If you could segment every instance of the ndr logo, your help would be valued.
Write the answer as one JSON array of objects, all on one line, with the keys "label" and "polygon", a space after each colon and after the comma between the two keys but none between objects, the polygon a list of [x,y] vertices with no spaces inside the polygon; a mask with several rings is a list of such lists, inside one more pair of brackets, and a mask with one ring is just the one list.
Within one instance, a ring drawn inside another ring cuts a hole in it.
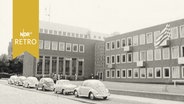
[{"label": "ndr logo", "polygon": [[26,32],[25,33],[24,28],[22,32],[20,32],[20,36],[24,38],[25,37],[31,37],[29,36],[33,33],[31,32]]}]

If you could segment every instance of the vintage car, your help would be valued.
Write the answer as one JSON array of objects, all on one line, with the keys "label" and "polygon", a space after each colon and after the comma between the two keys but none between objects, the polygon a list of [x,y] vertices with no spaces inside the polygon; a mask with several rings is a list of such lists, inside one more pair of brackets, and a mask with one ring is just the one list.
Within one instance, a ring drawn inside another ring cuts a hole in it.
[{"label": "vintage car", "polygon": [[77,86],[73,84],[71,84],[69,80],[59,80],[55,83],[57,84],[54,86],[54,92],[57,93],[61,93],[65,95],[66,94],[75,92],[74,91],[74,90]]},{"label": "vintage car", "polygon": [[15,75],[11,76],[8,80],[8,84],[14,84],[16,80],[18,77]]},{"label": "vintage car", "polygon": [[24,87],[30,88],[31,87],[32,88],[36,87],[38,83],[38,79],[35,77],[29,77],[24,81],[23,86]]},{"label": "vintage car", "polygon": [[85,80],[82,84],[82,85],[76,88],[75,87],[74,94],[76,97],[82,96],[83,97],[88,97],[93,100],[93,99],[98,98],[100,98],[107,99],[108,95],[109,97],[110,95],[109,91],[101,81],[97,80],[92,80],[93,79],[89,80]]},{"label": "vintage car", "polygon": [[53,79],[49,78],[41,78],[39,82],[36,87],[37,90],[41,88],[43,91],[48,90],[53,91],[54,89],[54,83]]},{"label": "vintage car", "polygon": [[20,76],[16,79],[15,84],[18,85],[22,86],[24,81],[26,80],[26,77],[24,76]]}]

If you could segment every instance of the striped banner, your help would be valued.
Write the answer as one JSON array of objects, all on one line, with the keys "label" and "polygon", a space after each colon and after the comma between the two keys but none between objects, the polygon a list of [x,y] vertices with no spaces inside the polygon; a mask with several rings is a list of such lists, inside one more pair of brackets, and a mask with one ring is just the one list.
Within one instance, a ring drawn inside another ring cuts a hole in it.
[{"label": "striped banner", "polygon": [[163,45],[161,44],[165,42],[170,38],[170,26],[168,23],[165,28],[161,31],[160,35],[156,38],[154,46],[157,48]]}]

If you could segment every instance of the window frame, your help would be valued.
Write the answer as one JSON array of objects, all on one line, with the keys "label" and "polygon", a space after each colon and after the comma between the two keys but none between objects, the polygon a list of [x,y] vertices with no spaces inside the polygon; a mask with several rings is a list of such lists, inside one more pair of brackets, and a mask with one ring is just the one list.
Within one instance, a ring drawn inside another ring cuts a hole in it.
[{"label": "window frame", "polygon": [[[115,55],[111,55],[111,64],[115,64],[116,60]],[[112,56],[113,58],[114,56],[114,62],[112,62],[113,60]]]},{"label": "window frame", "polygon": [[[133,52],[133,62],[135,62],[139,61],[139,52]],[[135,60],[136,58],[135,57],[137,54],[137,60]]]},{"label": "window frame", "polygon": [[[132,63],[132,62],[133,56],[132,58],[132,53],[127,53],[127,63]],[[129,55],[131,55],[131,61],[129,61]]]},{"label": "window frame", "polygon": [[[107,65],[111,63],[110,60],[111,62],[110,57],[111,56],[106,56],[106,63]],[[109,58],[109,63],[107,59],[107,58]]]},{"label": "window frame", "polygon": [[[179,50],[179,46],[172,46],[171,49],[171,58],[173,59],[177,59],[179,56]],[[176,57],[173,56],[177,53],[174,53],[173,52],[172,48],[178,48],[177,51],[178,49],[177,55],[178,53],[178,56]]]},{"label": "window frame", "polygon": [[[121,73],[120,69],[116,69],[116,78],[120,78],[121,74]],[[118,74],[117,73],[119,70],[119,77],[117,76]]]},{"label": "window frame", "polygon": [[[132,77],[132,69],[127,69],[127,78],[133,78]],[[129,77],[129,71],[131,71],[131,76]]]},{"label": "window frame", "polygon": [[[170,48],[168,47],[164,48],[162,48],[162,56],[163,60],[169,60],[170,58]],[[165,55],[164,52],[165,54],[164,50],[165,52],[167,48],[168,52],[168,57],[165,57]]]},{"label": "window frame", "polygon": [[[178,39],[178,27],[176,26],[177,27],[172,27],[171,30],[171,40],[176,39]],[[173,32],[175,28],[177,33],[173,35]],[[172,37],[175,36],[177,37]]]},{"label": "window frame", "polygon": [[[65,42],[59,42],[59,47],[59,51],[65,51]],[[61,50],[61,46],[60,45],[63,44],[63,50]]]},{"label": "window frame", "polygon": [[[121,59],[120,54],[117,54],[116,57],[116,64],[120,64],[121,63]],[[119,63],[118,60],[118,55],[119,57]]]},{"label": "window frame", "polygon": [[[140,45],[145,45],[146,43],[146,35],[144,34],[140,34],[139,36],[139,40],[140,44],[139,42]],[[143,37],[144,37],[144,38],[143,39]],[[141,44],[141,42],[142,42],[142,43]]]},{"label": "window frame", "polygon": [[[85,48],[84,44],[79,44],[79,53],[85,53]],[[83,47],[83,51],[81,51],[81,47]]]},{"label": "window frame", "polygon": [[[133,78],[135,78],[139,78],[139,73],[140,75],[139,70],[139,68],[134,68],[133,71]],[[135,73],[136,71],[134,70],[137,70],[138,74],[138,76],[136,77],[135,77]]]},{"label": "window frame", "polygon": [[[58,49],[58,42],[56,41],[52,41],[52,50],[57,51]],[[56,49],[55,46],[53,45],[56,45]],[[55,44],[55,43],[56,43],[57,44]]]},{"label": "window frame", "polygon": [[[78,52],[78,44],[73,44],[72,47],[73,52]],[[74,49],[75,46],[77,46],[76,51]]]},{"label": "window frame", "polygon": [[39,40],[39,49],[43,49],[44,45],[44,44],[43,40]]},{"label": "window frame", "polygon": [[[153,58],[154,54],[153,56],[154,53],[152,49],[148,50],[147,49],[147,54],[146,58],[147,56],[147,61],[153,61]],[[150,60],[149,55],[150,53],[152,55]]]},{"label": "window frame", "polygon": [[[161,48],[156,48],[158,49],[154,49],[154,60],[162,60],[162,53]],[[156,57],[158,56],[156,52],[161,52],[160,53],[159,55],[161,56],[158,58]],[[157,50],[158,50],[159,51],[157,51]]]},{"label": "window frame", "polygon": [[[116,41],[111,41],[111,50],[115,50],[116,47],[115,42]],[[112,47],[113,45],[114,42],[114,48]]]},{"label": "window frame", "polygon": [[[106,51],[109,51],[110,49],[110,42],[106,42]],[[109,43],[109,47],[108,49],[108,45]]]},{"label": "window frame", "polygon": [[[116,46],[115,44],[116,48],[116,49],[120,49],[121,45],[120,40],[119,38],[117,41],[116,39]],[[118,46],[117,42],[118,43],[119,41],[119,48]]]},{"label": "window frame", "polygon": [[[110,75],[110,70],[106,70],[106,78],[110,78],[111,74]],[[109,76],[107,76],[107,72],[109,72]]]},{"label": "window frame", "polygon": [[[44,43],[44,49],[46,50],[50,50],[51,46],[50,48],[51,41],[47,40],[45,40]],[[48,42],[48,43],[47,44],[47,42]],[[47,45],[49,46],[46,46]]]},{"label": "window frame", "polygon": [[[115,72],[116,72],[114,68],[112,71],[111,69],[111,74],[111,78],[115,78],[116,77],[116,73]],[[113,75],[112,72],[114,71],[114,76],[112,76]]]},{"label": "window frame", "polygon": [[[141,68],[139,69],[140,73],[139,71],[140,75],[140,79],[141,78],[145,79],[147,77],[146,68]],[[141,71],[144,70],[144,73],[142,73],[146,75],[143,77]]]},{"label": "window frame", "polygon": [[[180,77],[180,68],[179,66],[172,66],[172,70],[171,68],[172,72],[171,70],[172,73],[171,73],[173,79],[181,78]],[[174,76],[173,73],[173,68],[178,68],[178,74],[179,76],[177,77],[173,77]]]},{"label": "window frame", "polygon": [[134,36],[133,37],[133,46],[138,46],[139,44],[139,37],[140,36],[136,35]]},{"label": "window frame", "polygon": [[[121,56],[121,63],[126,63],[127,59],[126,61],[127,58],[126,53],[122,53]],[[125,62],[123,62],[123,54],[125,57]]]},{"label": "window frame", "polygon": [[[142,61],[146,61],[147,57],[146,58],[147,54],[145,50],[142,50],[141,52],[140,50],[140,55],[139,60]],[[142,54],[141,53],[144,52],[145,54],[145,59],[142,59]]]},{"label": "window frame", "polygon": [[[126,38],[122,38],[121,41],[121,48],[123,48],[127,45],[126,42]],[[123,45],[123,40],[125,44],[125,46],[123,46]]]},{"label": "window frame", "polygon": [[[147,34],[146,32],[146,44],[154,43],[153,42],[153,33],[152,32],[148,32]],[[148,36],[151,35],[151,37],[149,41]],[[150,40],[151,40],[151,41],[150,42]]]},{"label": "window frame", "polygon": [[[133,37],[127,37],[127,44],[125,45],[129,46],[132,46],[133,45],[132,38]],[[130,45],[129,44],[129,38],[131,41]]]},{"label": "window frame", "polygon": [[184,33],[183,34],[182,36],[182,27],[184,32],[184,30],[184,25],[180,25],[180,38],[183,38],[184,37]]}]

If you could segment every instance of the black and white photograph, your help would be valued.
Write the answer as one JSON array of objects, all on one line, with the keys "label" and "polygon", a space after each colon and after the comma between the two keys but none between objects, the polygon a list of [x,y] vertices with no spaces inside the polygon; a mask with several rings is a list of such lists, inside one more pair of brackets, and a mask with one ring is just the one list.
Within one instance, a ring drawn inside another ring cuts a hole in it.
[{"label": "black and white photograph", "polygon": [[[27,51],[24,52],[15,58],[13,57],[14,45],[14,39],[15,22],[13,18],[14,13],[13,4],[18,0],[0,0],[0,53],[0,104],[184,104],[184,0],[38,0],[39,4],[38,13],[38,44],[39,56],[37,58]],[[35,18],[31,13],[30,11],[30,18]],[[22,32],[28,33],[25,28]],[[30,35],[33,33],[29,31]]]}]

